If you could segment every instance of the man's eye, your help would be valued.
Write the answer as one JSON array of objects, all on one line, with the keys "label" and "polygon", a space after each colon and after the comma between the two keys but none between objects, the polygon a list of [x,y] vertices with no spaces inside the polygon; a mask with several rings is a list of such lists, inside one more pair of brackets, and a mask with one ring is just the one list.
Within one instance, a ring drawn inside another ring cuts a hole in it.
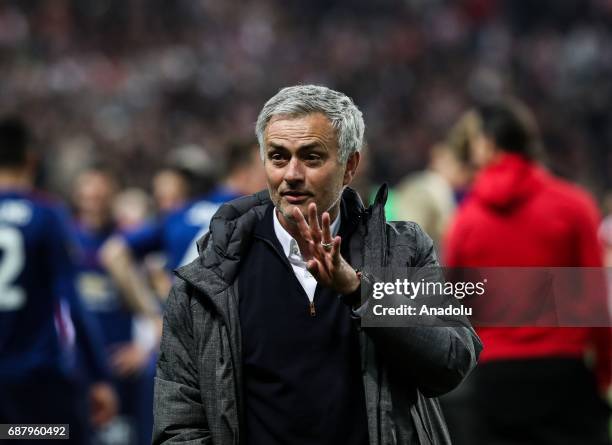
[{"label": "man's eye", "polygon": [[279,153],[272,153],[268,155],[268,157],[269,159],[275,161],[279,161],[283,159],[283,156]]},{"label": "man's eye", "polygon": [[310,161],[318,161],[322,159],[320,155],[316,154],[308,154],[306,157],[307,160]]}]

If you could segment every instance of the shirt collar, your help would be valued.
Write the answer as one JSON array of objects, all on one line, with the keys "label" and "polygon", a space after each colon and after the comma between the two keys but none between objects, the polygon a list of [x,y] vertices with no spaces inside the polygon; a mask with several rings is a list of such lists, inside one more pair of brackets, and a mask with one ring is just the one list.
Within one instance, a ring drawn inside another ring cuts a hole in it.
[{"label": "shirt collar", "polygon": [[[283,249],[284,254],[290,259],[298,255],[302,257],[297,243],[281,224],[277,214],[276,209],[274,209],[273,214],[274,232]],[[340,211],[337,216],[330,226],[332,237],[335,237],[339,231],[340,225]]]}]

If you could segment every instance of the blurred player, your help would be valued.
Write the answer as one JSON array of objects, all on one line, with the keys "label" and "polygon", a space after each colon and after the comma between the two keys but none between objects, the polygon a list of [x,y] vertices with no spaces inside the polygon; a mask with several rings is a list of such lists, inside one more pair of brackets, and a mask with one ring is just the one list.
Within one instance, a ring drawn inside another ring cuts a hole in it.
[{"label": "blurred player", "polygon": [[153,194],[158,210],[162,214],[167,214],[183,207],[194,200],[200,199],[209,194],[216,185],[222,170],[208,152],[202,146],[190,144],[176,148],[167,155],[165,167],[158,171],[152,181]]},{"label": "blurred player", "polygon": [[116,196],[113,205],[113,218],[120,232],[131,231],[142,225],[152,217],[152,201],[149,195],[143,190],[139,188],[128,188],[119,192]]},{"label": "blurred player", "polygon": [[98,433],[98,443],[117,445],[146,444],[150,442],[150,433],[152,426],[152,402],[155,349],[157,345],[155,326],[149,319],[138,314],[139,307],[129,307],[129,301],[125,301],[114,282],[97,258],[99,249],[115,230],[112,215],[112,205],[117,189],[116,181],[110,172],[100,167],[93,167],[81,173],[74,183],[74,201],[77,211],[76,231],[83,255],[78,270],[78,289],[87,307],[95,316],[101,326],[105,348],[112,368],[114,384],[120,399],[120,414],[111,425]]},{"label": "blurred player", "polygon": [[190,193],[190,186],[188,178],[181,170],[171,167],[167,167],[155,173],[152,182],[153,197],[160,213],[167,213],[180,208],[188,201]]},{"label": "blurred player", "polygon": [[[28,131],[18,119],[0,120],[0,423],[20,424],[37,423],[70,423],[70,443],[88,444],[88,414],[94,425],[106,424],[116,412],[116,400],[111,386],[107,383],[108,371],[101,355],[101,346],[76,294],[74,283],[73,247],[66,215],[60,206],[32,190],[35,168],[32,154],[28,149]],[[90,407],[84,392],[88,388],[78,374],[77,359],[77,345],[82,352],[93,383],[89,389]]]},{"label": "blurred player", "polygon": [[[258,191],[265,186],[265,178],[258,156],[258,151],[256,143],[231,143],[228,159],[228,171],[220,185],[207,193],[153,223],[147,225],[141,229],[110,240],[103,249],[103,261],[113,276],[127,286],[134,280],[125,273],[124,265],[132,262],[132,255],[141,258],[153,252],[164,252],[166,256],[166,270],[170,271],[193,260],[197,257],[196,241],[207,232],[211,217],[222,203],[240,196]],[[211,175],[212,169],[203,163],[199,167],[202,177],[195,183],[209,183],[210,179],[205,175]],[[161,293],[165,298],[167,291]]]},{"label": "blurred player", "polygon": [[[249,195],[258,192],[266,187],[265,173],[260,158],[259,146],[256,141],[246,140],[235,140],[228,145],[228,153],[226,161],[226,172],[220,184],[205,196],[205,200],[219,205],[245,195]],[[202,237],[208,231],[208,226],[203,226],[187,249],[181,265],[187,264],[198,256],[196,241]]]},{"label": "blurred player", "polygon": [[206,200],[217,203],[225,203],[241,196],[253,194],[265,188],[266,186],[265,172],[261,164],[259,147],[256,141],[248,140],[236,140],[228,144],[228,152],[225,165],[225,174],[219,186],[206,196]]},{"label": "blurred player", "polygon": [[440,143],[433,146],[430,151],[430,161],[428,166],[425,170],[411,174],[400,182],[395,189],[396,214],[399,220],[413,221],[420,225],[432,238],[438,250],[444,232],[456,208],[455,190],[460,190],[467,184],[468,176],[463,166],[452,149],[444,143]]}]

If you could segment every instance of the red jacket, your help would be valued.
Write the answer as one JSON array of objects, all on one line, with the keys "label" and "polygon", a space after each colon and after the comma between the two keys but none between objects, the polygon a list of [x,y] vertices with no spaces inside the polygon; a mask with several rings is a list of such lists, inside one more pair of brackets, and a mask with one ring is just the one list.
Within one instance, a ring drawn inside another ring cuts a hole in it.
[{"label": "red jacket", "polygon": [[[445,264],[450,267],[523,266],[602,267],[602,250],[597,237],[599,213],[591,197],[578,187],[551,175],[534,163],[514,154],[504,154],[498,161],[482,170],[477,177],[470,195],[458,210],[444,243]],[[598,379],[602,386],[609,384],[611,359],[610,328],[565,328],[522,327],[518,328],[481,328],[477,330],[485,346],[480,358],[481,362],[504,359],[547,357],[571,357],[582,358],[589,349],[596,349]]]}]

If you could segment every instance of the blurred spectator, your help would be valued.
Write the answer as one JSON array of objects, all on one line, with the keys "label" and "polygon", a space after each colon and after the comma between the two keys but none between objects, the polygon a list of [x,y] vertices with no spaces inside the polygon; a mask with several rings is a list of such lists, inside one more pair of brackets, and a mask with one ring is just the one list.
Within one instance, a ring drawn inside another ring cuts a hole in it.
[{"label": "blurred spectator", "polygon": [[283,85],[316,82],[345,90],[361,104],[371,123],[368,132],[373,143],[373,181],[395,183],[409,172],[426,167],[429,149],[469,102],[510,92],[529,98],[543,129],[544,142],[553,149],[551,160],[553,168],[598,190],[611,185],[612,115],[607,111],[612,95],[612,10],[606,0],[541,1],[538,5],[507,0],[427,1],[384,2],[376,7],[367,1],[303,2],[272,0],[257,2],[175,2],[109,1],[45,0],[25,2],[5,0],[0,7],[0,111],[22,111],[53,154],[69,141],[86,133],[89,145],[103,152],[116,171],[128,178],[128,185],[145,187],[163,162],[167,148],[196,142],[208,148],[215,159],[228,139],[250,135],[256,105]]},{"label": "blurred spectator", "polygon": [[112,367],[113,383],[119,396],[120,412],[113,422],[97,432],[96,443],[102,445],[142,445],[150,443],[152,424],[152,404],[155,349],[157,342],[154,323],[138,314],[138,308],[132,308],[121,294],[116,285],[98,260],[100,246],[115,232],[115,224],[112,217],[112,206],[117,190],[117,182],[111,172],[101,167],[91,167],[78,175],[74,185],[74,201],[76,208],[76,222],[75,227],[82,254],[78,267],[78,289],[88,310],[94,315],[101,327],[104,343],[104,350]]},{"label": "blurred spectator", "polygon": [[[29,149],[29,131],[19,119],[7,118],[0,121],[0,237],[2,287],[0,294],[0,424],[70,424],[69,443],[89,444],[89,420],[95,426],[103,426],[114,417],[117,406],[116,397],[110,385],[107,364],[101,352],[102,346],[92,320],[86,314],[76,293],[75,282],[74,246],[66,215],[61,205],[33,190],[35,167],[34,155]],[[77,365],[77,350],[82,352],[89,379],[84,380]],[[84,396],[89,392],[89,402]]]},{"label": "blurred spectator", "polygon": [[[535,122],[528,110],[516,101],[502,101],[478,107],[479,132],[470,147],[473,160],[481,168],[468,198],[458,211],[447,238],[444,252],[446,265],[452,267],[501,267],[505,266],[598,267],[602,265],[601,247],[597,239],[598,212],[591,197],[575,186],[552,176],[538,165],[534,158],[539,144]],[[609,328],[576,328],[530,327],[502,328],[481,327],[477,330],[485,345],[478,367],[470,380],[469,402],[465,408],[474,418],[468,430],[473,436],[469,443],[609,444],[609,410],[601,396],[610,385],[611,348]],[[592,349],[596,351],[595,369],[587,368],[586,355]]]},{"label": "blurred spectator", "polygon": [[442,237],[455,210],[456,206],[455,190],[461,190],[467,185],[468,173],[455,154],[449,147],[442,143],[433,146],[430,152],[431,159],[428,168],[424,171],[412,174],[400,182],[395,189],[395,211],[399,220],[412,221],[418,223],[433,240],[437,248],[439,248]]},{"label": "blurred spectator", "polygon": [[473,182],[476,167],[473,162],[470,152],[470,148],[472,144],[478,136],[479,130],[479,120],[475,110],[468,110],[461,115],[456,123],[453,125],[446,138],[446,144],[455,155],[456,159],[461,163],[465,178],[463,186],[463,190],[459,189],[455,190],[457,201],[461,202]]}]

